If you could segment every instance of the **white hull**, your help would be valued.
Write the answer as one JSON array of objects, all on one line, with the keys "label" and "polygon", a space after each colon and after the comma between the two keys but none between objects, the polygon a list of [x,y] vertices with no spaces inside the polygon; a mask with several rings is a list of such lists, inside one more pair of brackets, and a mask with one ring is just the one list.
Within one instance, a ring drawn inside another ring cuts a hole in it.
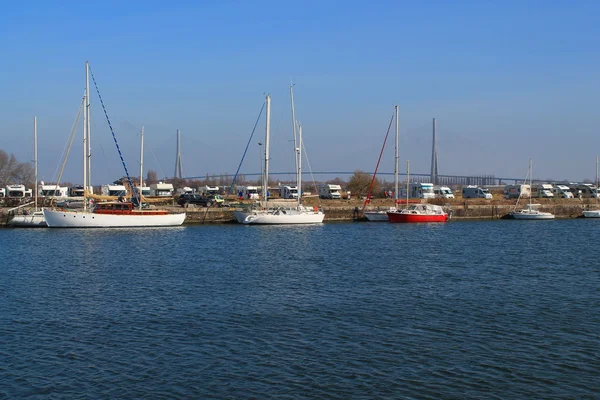
[{"label": "white hull", "polygon": [[363,213],[368,220],[372,222],[386,222],[389,220],[387,212],[395,212],[398,210],[394,207],[390,207],[388,210],[384,211],[380,210],[374,211],[367,211],[363,212]]},{"label": "white hull", "polygon": [[98,228],[121,227],[157,227],[180,226],[184,221],[186,214],[146,215],[127,215],[97,214],[90,212],[58,211],[56,210],[44,210],[44,213],[47,225],[52,228]]},{"label": "white hull", "polygon": [[510,214],[512,215],[514,219],[523,220],[544,220],[555,219],[555,216],[553,214],[545,212],[530,213],[524,212],[514,212]]},{"label": "white hull", "polygon": [[283,224],[315,224],[322,223],[324,219],[324,213],[321,211],[316,211],[309,209],[286,209],[278,208],[280,209],[263,210],[259,210],[248,212],[233,212],[239,222],[243,224],[255,224],[253,225],[266,224],[274,225]]},{"label": "white hull", "polygon": [[363,212],[363,213],[368,220],[372,222],[387,222],[388,218],[387,211],[366,211],[368,212]]},{"label": "white hull", "polygon": [[244,223],[244,220],[249,216],[253,214],[251,211],[234,211],[233,213],[235,218],[238,223]]},{"label": "white hull", "polygon": [[600,210],[585,210],[587,211],[583,211],[583,213],[584,217],[589,218],[600,218]]},{"label": "white hull", "polygon": [[14,227],[48,227],[46,222],[45,217],[42,211],[39,211],[29,215],[16,215],[13,219],[9,221],[8,225]]}]

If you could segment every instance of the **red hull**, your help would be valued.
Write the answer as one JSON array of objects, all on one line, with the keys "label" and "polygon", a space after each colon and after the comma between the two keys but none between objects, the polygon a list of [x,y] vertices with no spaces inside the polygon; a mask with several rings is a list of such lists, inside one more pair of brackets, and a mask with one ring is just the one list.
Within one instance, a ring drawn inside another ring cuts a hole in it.
[{"label": "red hull", "polygon": [[446,222],[448,218],[448,214],[433,215],[421,214],[397,213],[391,212],[387,214],[389,222],[394,223],[416,223],[439,222]]}]

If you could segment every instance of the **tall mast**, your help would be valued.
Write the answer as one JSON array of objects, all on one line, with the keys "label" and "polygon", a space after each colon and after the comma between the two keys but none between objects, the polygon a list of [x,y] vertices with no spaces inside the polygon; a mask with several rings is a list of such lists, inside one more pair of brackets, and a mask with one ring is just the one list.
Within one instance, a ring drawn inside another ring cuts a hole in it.
[{"label": "tall mast", "polygon": [[83,207],[85,211],[87,208],[87,203],[85,200],[85,193],[88,188],[88,178],[87,169],[88,163],[87,157],[88,149],[87,145],[88,133],[88,116],[89,94],[89,85],[88,70],[89,72],[88,62],[86,61],[85,65],[86,83],[84,101],[83,126],[83,177],[84,199],[84,203]]},{"label": "tall mast", "polygon": [[299,146],[296,153],[297,153],[298,166],[297,173],[297,201],[299,207],[301,205],[302,187],[302,148],[303,144],[302,135],[302,125],[299,125],[298,128],[299,142]]},{"label": "tall mast", "polygon": [[410,182],[410,162],[411,161],[407,160],[407,171],[406,196],[406,208],[408,208],[409,202],[409,194]]},{"label": "tall mast", "polygon": [[293,130],[293,134],[295,158],[296,177],[297,187],[298,185],[298,154],[296,150],[297,148],[297,142],[296,137],[297,139],[296,130],[296,124],[297,124],[295,116],[295,110],[293,92],[293,84],[290,84],[290,92],[291,106],[292,114]]},{"label": "tall mast", "polygon": [[38,199],[38,168],[37,145],[37,117],[34,117],[34,170],[35,178],[34,197],[35,211],[37,211]]},{"label": "tall mast", "polygon": [[142,126],[141,133],[140,159],[140,179],[138,191],[139,208],[141,211],[142,207],[142,197],[143,175],[143,166],[144,144],[144,126]]},{"label": "tall mast", "polygon": [[[90,94],[87,97],[87,107],[86,105],[87,113],[87,178],[88,186],[92,186],[91,179],[91,113],[90,98]],[[86,87],[89,87],[89,66],[86,72]]]},{"label": "tall mast", "polygon": [[398,118],[399,112],[399,108],[397,104],[395,107],[395,118],[396,122],[395,131],[395,161],[394,178],[395,176],[394,183],[395,205],[397,205],[399,185],[398,176],[399,151],[399,122]]},{"label": "tall mast", "polygon": [[529,164],[530,183],[529,195],[530,203],[531,205],[532,201],[532,178],[533,172],[532,174],[533,168],[533,162],[531,158],[530,157]]},{"label": "tall mast", "polygon": [[596,199],[596,209],[598,206],[598,157],[596,157],[596,195],[594,196]]},{"label": "tall mast", "polygon": [[269,180],[268,176],[269,168],[269,158],[270,136],[270,129],[271,99],[270,95],[266,95],[266,117],[265,140],[265,163],[263,181],[263,193],[265,201],[268,201],[268,184]]}]

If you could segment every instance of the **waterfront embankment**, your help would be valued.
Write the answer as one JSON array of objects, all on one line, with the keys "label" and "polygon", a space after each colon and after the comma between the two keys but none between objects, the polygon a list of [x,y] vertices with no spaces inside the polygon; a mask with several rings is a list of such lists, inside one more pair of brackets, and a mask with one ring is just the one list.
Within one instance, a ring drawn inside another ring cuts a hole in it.
[{"label": "waterfront embankment", "polygon": [[[452,220],[490,220],[506,218],[509,213],[514,209],[515,205],[513,201],[499,200],[488,201],[479,199],[455,199],[450,201],[442,200],[431,200],[431,202],[449,207],[452,211]],[[353,200],[321,200],[310,198],[305,201],[306,206],[320,206],[325,214],[325,222],[346,221],[356,220],[361,221],[366,220],[360,211],[363,206],[363,201],[359,199]],[[228,207],[214,207],[208,208],[191,206],[184,209],[187,215],[184,224],[208,224],[231,223],[236,222],[232,212],[239,208],[235,205]],[[582,211],[596,207],[593,199],[536,199],[536,203],[542,203],[542,210],[551,212],[558,218],[576,218],[582,216]],[[385,210],[394,204],[392,199],[373,199],[367,208]],[[11,217],[7,212],[8,208],[1,208],[0,226],[5,226]],[[175,212],[182,212],[182,207],[170,205],[163,207]],[[244,202],[247,207],[251,202]]]}]

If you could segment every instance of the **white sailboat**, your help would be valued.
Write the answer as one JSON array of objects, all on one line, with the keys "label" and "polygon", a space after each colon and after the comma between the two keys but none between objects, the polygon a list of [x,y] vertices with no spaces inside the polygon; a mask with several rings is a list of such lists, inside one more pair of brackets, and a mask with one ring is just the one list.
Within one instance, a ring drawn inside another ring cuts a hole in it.
[{"label": "white sailboat", "polygon": [[[302,174],[302,126],[298,127],[299,131],[298,135],[299,139],[298,147],[295,149],[296,155],[296,175],[298,192],[297,203],[295,207],[277,206],[270,206],[267,195],[269,163],[270,125],[270,109],[271,103],[270,95],[266,96],[266,118],[265,141],[265,159],[263,179],[263,192],[265,196],[260,208],[256,208],[248,212],[240,211],[235,211],[234,215],[239,223],[259,225],[266,224],[313,224],[322,223],[324,219],[324,213],[317,207],[310,208],[302,206],[302,182],[301,178]],[[293,95],[292,88],[290,85],[290,91],[293,111]],[[294,133],[296,123],[294,113],[293,113]]]},{"label": "white sailboat", "polygon": [[8,225],[14,227],[47,227],[44,215],[43,210],[38,210],[38,171],[37,148],[37,117],[34,117],[34,172],[35,176],[34,197],[34,212],[29,214],[16,215],[9,221]]},{"label": "white sailboat", "polygon": [[[161,227],[178,226],[182,224],[185,218],[186,213],[171,214],[165,210],[154,209],[146,210],[141,208],[142,200],[141,193],[138,193],[138,208],[131,201],[123,202],[115,202],[99,203],[89,211],[85,200],[83,211],[62,210],[58,209],[51,210],[45,209],[43,210],[47,225],[51,228],[96,228],[129,227]],[[85,92],[83,148],[84,157],[83,174],[83,187],[87,190],[91,186],[90,163],[90,106],[89,83],[89,66],[86,61],[86,88]],[[140,177],[143,176],[143,130],[142,128],[141,143]],[[135,190],[131,184],[134,194]]]},{"label": "white sailboat", "polygon": [[599,160],[597,156],[596,161],[596,188],[595,197],[595,209],[591,210],[584,210],[583,213],[584,217],[589,218],[600,218],[600,209],[598,205],[598,180],[599,182],[598,173],[598,166]]},{"label": "white sailboat", "polygon": [[395,186],[394,191],[395,206],[390,208],[386,210],[378,210],[364,211],[363,213],[368,220],[372,222],[385,222],[389,220],[388,216],[388,212],[393,212],[397,211],[396,205],[398,204],[399,187],[398,186],[398,172],[399,150],[398,143],[399,145],[399,123],[398,118],[399,108],[397,104],[395,107],[395,156],[394,182]]},{"label": "white sailboat", "polygon": [[[529,195],[529,202],[524,208],[520,210],[516,210],[520,196],[518,197],[514,210],[510,214],[514,219],[523,220],[543,220],[554,219],[555,217],[552,213],[540,211],[541,204],[536,204],[532,203],[531,190],[530,190]],[[530,187],[531,189],[532,183],[532,161],[530,158],[529,167],[529,171],[528,173],[530,181]]]}]

